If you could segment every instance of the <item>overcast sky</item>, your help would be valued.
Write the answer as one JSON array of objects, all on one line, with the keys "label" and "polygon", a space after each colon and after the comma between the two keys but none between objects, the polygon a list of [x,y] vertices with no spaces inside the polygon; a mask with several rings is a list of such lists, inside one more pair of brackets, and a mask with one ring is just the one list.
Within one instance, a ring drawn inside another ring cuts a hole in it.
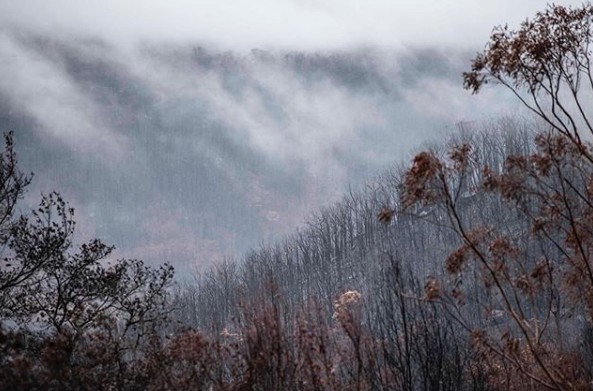
[{"label": "overcast sky", "polygon": [[[82,33],[101,37],[128,44],[143,40],[190,40],[216,44],[235,49],[249,49],[253,47],[303,49],[342,48],[354,45],[393,46],[414,43],[482,46],[493,26],[506,23],[514,25],[544,7],[546,3],[540,0],[280,0],[27,0],[0,0],[0,25],[25,27],[63,33],[69,35]],[[556,1],[557,4],[581,4],[576,1]]]}]

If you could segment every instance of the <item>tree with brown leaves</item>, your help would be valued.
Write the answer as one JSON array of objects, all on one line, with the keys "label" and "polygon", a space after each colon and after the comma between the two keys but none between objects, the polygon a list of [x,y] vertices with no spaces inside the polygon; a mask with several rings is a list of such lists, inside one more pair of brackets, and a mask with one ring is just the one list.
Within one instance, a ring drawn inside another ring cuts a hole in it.
[{"label": "tree with brown leaves", "polygon": [[[464,74],[465,87],[475,93],[490,82],[503,85],[550,128],[541,131],[535,140],[535,149],[532,153],[509,155],[503,167],[491,167],[477,158],[470,145],[462,143],[452,149],[446,158],[425,151],[416,156],[402,183],[402,206],[408,210],[416,205],[436,205],[446,213],[449,225],[460,239],[460,246],[446,258],[446,269],[451,277],[452,286],[430,279],[425,300],[442,303],[469,332],[475,348],[488,366],[490,383],[494,388],[519,390],[541,388],[560,390],[589,389],[592,373],[586,359],[575,350],[577,342],[571,334],[574,327],[591,327],[593,315],[593,149],[587,139],[593,135],[590,107],[593,87],[591,42],[593,38],[593,5],[586,4],[576,8],[551,5],[513,31],[506,26],[495,28],[485,50],[472,61],[472,70]],[[461,201],[469,183],[478,176],[482,192],[498,197],[527,222],[502,227],[474,221],[468,217]],[[464,288],[468,275],[477,278],[489,296],[489,303],[480,303],[485,319],[497,317],[498,327],[480,327],[470,320],[463,306],[472,298]]]},{"label": "tree with brown leaves", "polygon": [[472,62],[471,71],[464,73],[464,87],[477,94],[487,83],[497,83],[507,88],[529,109],[556,131],[565,136],[572,142],[583,148],[581,152],[591,161],[593,157],[584,145],[584,136],[593,134],[593,125],[590,101],[593,90],[593,77],[591,44],[593,44],[593,5],[587,3],[575,8],[552,5],[537,13],[533,19],[524,21],[518,30],[512,30],[506,25],[495,28],[483,53],[478,54]]}]

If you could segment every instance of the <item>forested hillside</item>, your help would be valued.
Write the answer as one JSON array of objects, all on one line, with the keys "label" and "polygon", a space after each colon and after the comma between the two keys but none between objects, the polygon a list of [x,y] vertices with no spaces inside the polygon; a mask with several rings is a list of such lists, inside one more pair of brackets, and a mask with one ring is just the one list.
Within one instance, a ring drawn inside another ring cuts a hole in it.
[{"label": "forested hillside", "polygon": [[[366,297],[378,297],[375,289],[390,286],[381,281],[381,274],[395,262],[414,278],[420,289],[427,276],[439,276],[445,274],[442,261],[461,243],[454,232],[448,228],[447,213],[437,206],[423,206],[400,214],[401,202],[398,192],[402,185],[403,165],[384,172],[363,190],[351,193],[335,204],[316,213],[306,221],[304,228],[273,245],[249,252],[240,262],[228,261],[199,276],[186,284],[187,293],[181,296],[186,300],[196,300],[187,307],[197,310],[188,321],[194,326],[207,327],[214,324],[224,328],[239,310],[240,301],[252,296],[255,303],[261,297],[279,296],[281,304],[293,308],[313,297],[320,299],[329,310],[338,293],[348,290],[358,290]],[[502,171],[507,157],[516,155],[527,156],[533,145],[533,125],[521,120],[511,118],[463,129],[452,138],[451,143],[467,142],[471,144],[476,167],[460,198],[461,214],[474,224],[494,223],[498,228],[510,230],[518,224],[527,224],[523,219],[494,197],[480,189],[482,177],[477,161],[483,162]],[[434,146],[434,153],[446,155],[447,145]],[[277,296],[267,289],[278,290]]]},{"label": "forested hillside", "polygon": [[[113,248],[96,238],[78,245],[73,209],[57,192],[42,196],[37,209],[21,215],[18,206],[33,178],[19,167],[13,133],[7,133],[0,161],[0,243],[3,249],[0,271],[0,389],[98,390],[500,390],[589,390],[593,381],[593,158],[591,104],[593,81],[590,44],[593,40],[593,5],[586,4],[575,8],[551,5],[513,30],[505,26],[495,28],[483,52],[477,54],[463,78],[466,89],[479,94],[488,84],[509,90],[534,118],[510,116],[478,123],[464,123],[443,142],[424,149],[411,159],[376,176],[366,187],[352,191],[331,206],[314,213],[299,230],[271,244],[265,244],[236,260],[230,258],[191,278],[174,282],[172,266],[150,267],[138,260],[113,259]],[[295,56],[284,59],[296,67],[322,69],[326,59]],[[217,61],[198,51],[194,54],[207,67]],[[358,85],[357,71],[352,74],[342,83]]]},{"label": "forested hillside", "polygon": [[[319,212],[307,222],[307,227],[276,244],[250,253],[239,263],[225,262],[183,286],[174,300],[181,309],[176,315],[184,324],[225,337],[247,338],[247,354],[262,351],[265,357],[281,357],[285,362],[267,362],[264,371],[276,373],[273,381],[281,380],[285,365],[295,364],[293,377],[287,383],[298,389],[305,388],[298,380],[309,375],[327,382],[339,381],[328,388],[356,387],[360,379],[364,389],[483,389],[492,381],[505,388],[524,380],[518,368],[504,368],[496,355],[482,361],[484,352],[476,351],[477,341],[467,337],[470,330],[476,339],[478,331],[495,337],[484,350],[500,346],[498,337],[503,336],[501,352],[517,328],[513,316],[542,328],[537,337],[559,338],[572,353],[588,357],[591,348],[588,323],[580,308],[556,286],[562,281],[541,281],[535,270],[542,269],[542,259],[559,264],[552,267],[566,271],[559,260],[563,255],[557,244],[564,242],[561,232],[534,235],[531,217],[483,185],[497,175],[507,175],[508,161],[539,156],[543,146],[534,144],[535,124],[515,119],[502,119],[497,122],[463,129],[446,145],[432,148],[429,153],[446,161],[456,146],[466,146],[471,163],[457,176],[447,178],[447,186],[455,186],[454,215],[449,205],[437,203],[407,205],[410,175],[416,168],[417,161],[410,171],[392,170],[378,177],[374,184]],[[461,253],[469,248],[468,241],[460,236],[460,228],[471,233],[493,263],[504,262],[504,276],[500,293],[474,254]],[[316,350],[327,344],[329,357],[314,358],[331,362],[331,368],[302,369],[298,364],[308,346],[292,346],[306,338],[315,338]],[[573,382],[590,371],[587,361],[565,364],[575,371]],[[344,377],[333,378],[336,360],[341,363]],[[512,304],[504,303],[504,294],[513,294]],[[531,357],[520,365],[535,365]],[[263,390],[280,386],[263,383]]]}]

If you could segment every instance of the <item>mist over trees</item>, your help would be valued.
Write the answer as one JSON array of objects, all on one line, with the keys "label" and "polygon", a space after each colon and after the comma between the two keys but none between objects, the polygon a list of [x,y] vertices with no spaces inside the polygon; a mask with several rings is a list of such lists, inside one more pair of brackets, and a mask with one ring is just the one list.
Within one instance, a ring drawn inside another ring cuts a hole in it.
[{"label": "mist over trees", "polygon": [[[14,130],[22,166],[38,174],[29,194],[47,193],[57,188],[79,212],[79,230],[114,244],[127,257],[140,257],[153,266],[166,259],[183,275],[227,257],[238,257],[264,240],[272,242],[302,223],[312,211],[335,202],[350,183],[355,189],[388,164],[408,156],[410,150],[460,119],[473,120],[482,106],[459,88],[459,78],[472,53],[435,47],[412,47],[390,51],[385,49],[357,49],[304,52],[281,50],[224,51],[214,46],[145,44],[128,52],[98,38],[41,36],[16,30],[0,32],[0,59],[8,65],[5,71],[13,76],[0,82],[0,119],[5,130]],[[501,112],[505,101],[492,94],[488,107]],[[24,201],[32,208],[38,199],[27,196]],[[448,109],[439,103],[445,99],[450,103]]]},{"label": "mist over trees", "polygon": [[[15,207],[32,181],[18,166],[11,133],[6,135],[0,163],[0,243],[3,249],[0,267],[0,385],[6,389],[52,389],[351,390],[588,390],[593,382],[593,201],[593,127],[589,109],[593,91],[591,53],[593,6],[586,4],[574,8],[551,5],[515,29],[496,27],[484,51],[476,56],[464,77],[465,87],[477,94],[489,83],[508,89],[535,115],[536,120],[513,116],[475,123],[462,123],[449,139],[415,155],[409,163],[383,172],[364,188],[352,190],[337,202],[314,213],[300,229],[278,241],[250,251],[239,260],[228,259],[190,278],[173,283],[173,269],[167,265],[154,269],[136,260],[112,260],[113,248],[96,239],[76,245],[73,210],[58,193],[44,195],[37,209],[20,216]],[[311,76],[331,59],[294,54],[284,60]],[[213,58],[198,49],[194,54],[203,67],[239,67],[232,55]],[[340,83],[354,86],[369,85],[372,74],[348,66]],[[257,52],[252,55],[269,60],[268,53]],[[386,83],[377,76],[377,87]]]}]

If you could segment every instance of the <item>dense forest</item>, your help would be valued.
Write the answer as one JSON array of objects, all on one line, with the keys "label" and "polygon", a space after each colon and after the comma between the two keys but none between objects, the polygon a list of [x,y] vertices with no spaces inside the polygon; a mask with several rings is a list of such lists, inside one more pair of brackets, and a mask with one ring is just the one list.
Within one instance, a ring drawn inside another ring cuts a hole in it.
[{"label": "dense forest", "polygon": [[591,104],[593,79],[591,43],[593,39],[593,5],[574,8],[551,5],[515,30],[505,27],[495,28],[484,51],[476,56],[463,78],[465,88],[477,94],[487,84],[509,89],[534,118],[508,117],[481,123],[464,123],[444,142],[421,151],[410,162],[382,172],[363,189],[351,191],[338,202],[313,214],[301,229],[272,244],[251,251],[238,261],[230,259],[188,279],[175,281],[171,265],[154,268],[138,260],[113,258],[113,248],[97,239],[78,244],[73,209],[57,192],[42,196],[38,209],[22,215],[17,206],[33,179],[19,167],[13,133],[7,133],[0,161],[0,388],[8,390],[159,390],[163,389],[238,390],[587,390],[593,382],[593,158]]}]

